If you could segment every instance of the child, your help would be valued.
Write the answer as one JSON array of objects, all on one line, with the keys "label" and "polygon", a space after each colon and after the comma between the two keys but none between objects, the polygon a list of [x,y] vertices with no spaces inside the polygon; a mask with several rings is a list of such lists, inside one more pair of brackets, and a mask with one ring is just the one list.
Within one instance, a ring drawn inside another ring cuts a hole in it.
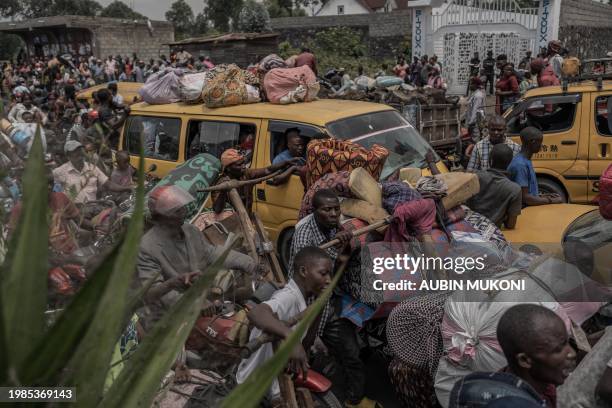
[{"label": "child", "polygon": [[133,167],[130,165],[128,152],[123,150],[116,153],[116,167],[113,171],[111,175],[111,180],[115,183],[122,186],[131,186],[133,183],[133,179],[135,171]]},{"label": "child", "polygon": [[[283,322],[292,318],[307,309],[306,299],[320,294],[330,284],[333,265],[332,260],[326,252],[316,247],[304,247],[295,256],[293,267],[293,277],[284,288],[277,291],[273,294],[271,299],[256,306],[247,316],[255,327],[251,332],[250,339],[256,338],[264,332],[272,334],[281,339],[287,338],[293,330]],[[256,368],[264,363],[274,355],[272,343],[266,343],[247,359],[242,360],[238,368],[236,379],[239,384],[245,382],[247,378]],[[307,355],[301,343],[294,349],[288,364],[288,370],[294,373],[302,372],[305,377],[308,368]],[[278,381],[274,380],[268,395],[272,401],[280,399],[280,390]]]}]

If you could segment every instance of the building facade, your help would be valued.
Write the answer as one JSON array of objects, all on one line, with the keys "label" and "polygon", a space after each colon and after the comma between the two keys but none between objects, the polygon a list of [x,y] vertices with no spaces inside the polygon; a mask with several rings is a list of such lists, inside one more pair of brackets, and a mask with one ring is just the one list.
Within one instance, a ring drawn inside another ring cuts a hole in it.
[{"label": "building facade", "polygon": [[54,16],[21,21],[0,23],[0,32],[18,35],[25,44],[24,51],[27,56],[38,56],[61,55],[66,54],[87,56],[92,55],[102,59],[110,55],[130,56],[135,52],[140,59],[156,58],[161,54],[168,54],[169,49],[167,44],[174,41],[174,29],[171,23],[160,21],[136,20],[79,16]]}]

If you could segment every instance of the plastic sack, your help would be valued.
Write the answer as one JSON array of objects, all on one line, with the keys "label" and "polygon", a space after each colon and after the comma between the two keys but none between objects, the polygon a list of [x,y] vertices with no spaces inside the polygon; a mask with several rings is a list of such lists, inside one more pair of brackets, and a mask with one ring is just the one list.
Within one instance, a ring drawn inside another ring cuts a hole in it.
[{"label": "plastic sack", "polygon": [[[522,272],[516,271],[525,282],[525,290],[510,290],[497,292],[492,300],[485,292],[465,291],[456,291],[446,302],[444,316],[441,327],[445,356],[440,359],[436,380],[436,393],[442,405],[447,406],[451,389],[459,378],[476,371],[497,371],[503,368],[507,363],[496,337],[497,324],[505,311],[515,304],[539,304],[552,310],[563,320],[569,333],[572,322],[579,326],[597,311],[605,302],[593,301],[607,298],[606,289],[581,273],[575,266],[554,258],[548,258],[530,271],[538,280],[525,276]],[[505,279],[512,279],[515,275],[509,270],[503,274]]]},{"label": "plastic sack", "polygon": [[579,75],[580,68],[581,64],[579,59],[576,57],[568,57],[563,60],[562,66],[561,70],[564,77],[574,77]]},{"label": "plastic sack", "polygon": [[600,179],[600,187],[599,206],[600,212],[603,218],[607,220],[612,220],[612,164],[607,168],[602,175]]},{"label": "plastic sack", "polygon": [[181,100],[179,92],[180,77],[184,74],[181,69],[167,68],[151,75],[143,86],[139,91],[139,94],[143,101],[150,104],[164,104],[177,102]]},{"label": "plastic sack", "polygon": [[402,78],[397,77],[393,76],[381,76],[377,78],[376,79],[376,87],[381,88],[387,88],[393,86],[398,86],[402,84],[403,82]]},{"label": "plastic sack", "polygon": [[362,75],[357,77],[354,81],[358,89],[361,90],[366,91],[374,89],[376,85],[376,80],[370,77],[364,76],[366,75]]},{"label": "plastic sack", "polygon": [[270,54],[262,59],[259,64],[259,69],[265,72],[267,72],[275,68],[286,68],[287,66],[286,62],[280,57],[276,54]]},{"label": "plastic sack", "polygon": [[201,96],[203,87],[206,83],[206,72],[201,72],[197,73],[191,74],[186,74],[181,77],[179,81],[179,95],[182,101],[189,103],[197,103],[201,101]]},{"label": "plastic sack", "polygon": [[296,68],[277,68],[273,69],[266,74],[264,78],[264,87],[267,97],[271,103],[281,104],[279,103],[307,102],[315,99],[319,91],[319,84],[315,75],[311,69],[307,66],[301,66]]},{"label": "plastic sack", "polygon": [[255,87],[247,84],[246,87],[246,94],[247,100],[246,98],[246,103],[256,103],[261,101],[260,94],[258,88]]}]

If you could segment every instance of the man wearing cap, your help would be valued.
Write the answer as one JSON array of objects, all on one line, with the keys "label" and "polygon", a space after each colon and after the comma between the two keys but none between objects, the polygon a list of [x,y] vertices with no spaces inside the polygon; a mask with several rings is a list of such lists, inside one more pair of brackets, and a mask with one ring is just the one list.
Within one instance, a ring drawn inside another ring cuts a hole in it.
[{"label": "man wearing cap", "polygon": [[[208,243],[201,232],[194,225],[184,222],[187,215],[186,206],[195,200],[188,192],[174,185],[156,187],[149,195],[148,206],[154,226],[142,237],[137,263],[137,280],[142,287],[153,281],[152,285],[144,295],[145,306],[139,313],[144,321],[144,327],[147,331],[180,297],[182,292],[186,290],[197,277],[219,256],[221,249]],[[252,274],[257,270],[258,264],[250,256],[231,250],[224,262],[224,267]]]},{"label": "man wearing cap", "polygon": [[52,171],[56,184],[61,185],[65,193],[78,204],[83,204],[97,199],[97,193],[100,188],[109,190],[115,192],[124,192],[131,191],[132,188],[128,186],[120,186],[114,183],[96,166],[85,161],[85,155],[83,145],[79,142],[74,140],[70,140],[65,143],[64,149],[69,161]]},{"label": "man wearing cap", "polygon": [[547,52],[547,58],[549,66],[551,66],[553,71],[557,78],[560,78],[562,74],[562,67],[564,59],[560,54],[561,48],[562,50],[562,45],[560,41],[556,40],[549,41]]},{"label": "man wearing cap", "polygon": [[[271,174],[278,170],[292,166],[297,171],[297,164],[301,159],[296,157],[280,162],[261,169],[251,169],[245,167],[245,157],[237,149],[226,149],[221,156],[221,161],[223,168],[223,172],[215,184],[219,184],[233,179],[246,181],[266,176]],[[213,207],[214,211],[218,214],[223,211],[228,200],[228,196],[226,191],[216,191],[212,193]],[[241,187],[238,191],[248,212],[251,212],[253,199],[252,195],[253,185]],[[275,180],[277,184],[282,184],[280,180]]]}]

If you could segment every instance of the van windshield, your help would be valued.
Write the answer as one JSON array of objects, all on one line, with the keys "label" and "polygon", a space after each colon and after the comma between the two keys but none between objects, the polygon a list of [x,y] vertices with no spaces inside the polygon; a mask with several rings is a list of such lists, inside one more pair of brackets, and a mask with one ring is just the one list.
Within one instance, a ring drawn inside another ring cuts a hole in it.
[{"label": "van windshield", "polygon": [[[425,158],[427,151],[432,150],[429,145],[409,123],[397,111],[382,111],[343,119],[326,124],[329,135],[344,140],[351,140],[368,149],[375,144],[383,146],[389,150],[389,156],[386,161],[380,179],[385,179],[398,169],[405,167],[423,167],[426,163]],[[434,158],[438,161],[438,156],[434,153]]]}]

